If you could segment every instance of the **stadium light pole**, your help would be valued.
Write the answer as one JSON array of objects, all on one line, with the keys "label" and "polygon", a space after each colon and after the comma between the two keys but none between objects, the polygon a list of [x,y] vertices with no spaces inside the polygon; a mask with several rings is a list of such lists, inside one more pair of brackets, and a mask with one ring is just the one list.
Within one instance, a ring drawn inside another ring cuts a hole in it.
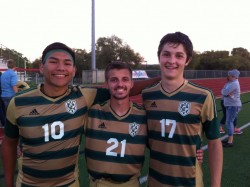
[{"label": "stadium light pole", "polygon": [[96,58],[95,49],[95,0],[92,0],[92,51],[91,56],[92,62],[91,64],[92,70],[96,70],[96,60],[95,56]]}]

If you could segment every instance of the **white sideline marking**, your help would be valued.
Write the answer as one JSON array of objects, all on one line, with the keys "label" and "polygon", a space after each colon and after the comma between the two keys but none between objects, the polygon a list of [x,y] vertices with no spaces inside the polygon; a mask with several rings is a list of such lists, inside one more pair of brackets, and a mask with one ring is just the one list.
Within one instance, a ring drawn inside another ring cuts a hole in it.
[{"label": "white sideline marking", "polygon": [[[244,125],[239,128],[241,130],[248,127],[249,125],[250,127],[250,122]],[[229,135],[225,135],[220,138],[221,140],[225,140],[228,136]],[[201,148],[201,149],[205,151],[206,149],[207,151],[208,145],[206,145]]]}]

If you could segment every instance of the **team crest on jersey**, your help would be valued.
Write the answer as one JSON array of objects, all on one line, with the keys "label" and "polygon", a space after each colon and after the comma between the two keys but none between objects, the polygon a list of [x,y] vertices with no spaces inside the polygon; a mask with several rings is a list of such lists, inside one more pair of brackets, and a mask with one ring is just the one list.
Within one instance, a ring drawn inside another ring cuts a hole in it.
[{"label": "team crest on jersey", "polygon": [[75,113],[77,109],[77,105],[75,100],[71,100],[69,99],[65,104],[66,111],[71,114],[74,114]]},{"label": "team crest on jersey", "polygon": [[133,137],[134,137],[139,133],[139,129],[140,125],[134,122],[135,123],[130,123],[129,126],[129,134]]},{"label": "team crest on jersey", "polygon": [[190,103],[186,101],[183,101],[179,103],[179,108],[178,109],[179,113],[183,116],[185,116],[189,114],[191,109],[191,103]]}]

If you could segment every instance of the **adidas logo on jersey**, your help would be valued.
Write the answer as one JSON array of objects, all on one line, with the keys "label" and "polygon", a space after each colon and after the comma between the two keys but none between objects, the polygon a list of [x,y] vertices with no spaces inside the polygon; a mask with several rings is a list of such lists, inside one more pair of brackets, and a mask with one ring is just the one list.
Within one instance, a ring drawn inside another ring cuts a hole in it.
[{"label": "adidas logo on jersey", "polygon": [[106,129],[106,127],[104,123],[102,123],[98,126],[99,127],[97,128]]},{"label": "adidas logo on jersey", "polygon": [[150,107],[157,108],[156,102],[155,101],[151,103]]},{"label": "adidas logo on jersey", "polygon": [[29,115],[39,115],[39,114],[36,109],[33,109],[30,113]]}]

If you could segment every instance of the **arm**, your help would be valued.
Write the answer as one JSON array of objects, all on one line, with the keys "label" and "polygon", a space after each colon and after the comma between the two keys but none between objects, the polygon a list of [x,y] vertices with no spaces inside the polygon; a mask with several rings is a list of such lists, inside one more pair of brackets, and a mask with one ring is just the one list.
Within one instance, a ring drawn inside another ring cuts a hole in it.
[{"label": "arm", "polygon": [[140,94],[144,88],[160,81],[162,79],[159,77],[155,77],[157,78],[152,78],[144,80],[140,80],[134,81],[134,85],[130,92],[130,96],[132,96]]},{"label": "arm", "polygon": [[228,95],[232,94],[233,91],[237,89],[236,84],[233,82],[229,83],[228,82],[227,86],[224,87],[221,91],[222,95],[226,96],[230,96]]},{"label": "arm", "polygon": [[223,152],[222,145],[220,139],[216,139],[214,140],[208,140],[208,155],[210,171],[211,181],[211,187],[220,187],[221,185],[221,180],[223,161]]},{"label": "arm", "polygon": [[17,85],[16,85],[12,87],[15,93],[19,92],[18,91]]},{"label": "arm", "polygon": [[10,137],[5,136],[2,143],[2,160],[3,164],[6,187],[14,187],[14,175],[16,166],[17,148],[18,139],[8,138]]}]

